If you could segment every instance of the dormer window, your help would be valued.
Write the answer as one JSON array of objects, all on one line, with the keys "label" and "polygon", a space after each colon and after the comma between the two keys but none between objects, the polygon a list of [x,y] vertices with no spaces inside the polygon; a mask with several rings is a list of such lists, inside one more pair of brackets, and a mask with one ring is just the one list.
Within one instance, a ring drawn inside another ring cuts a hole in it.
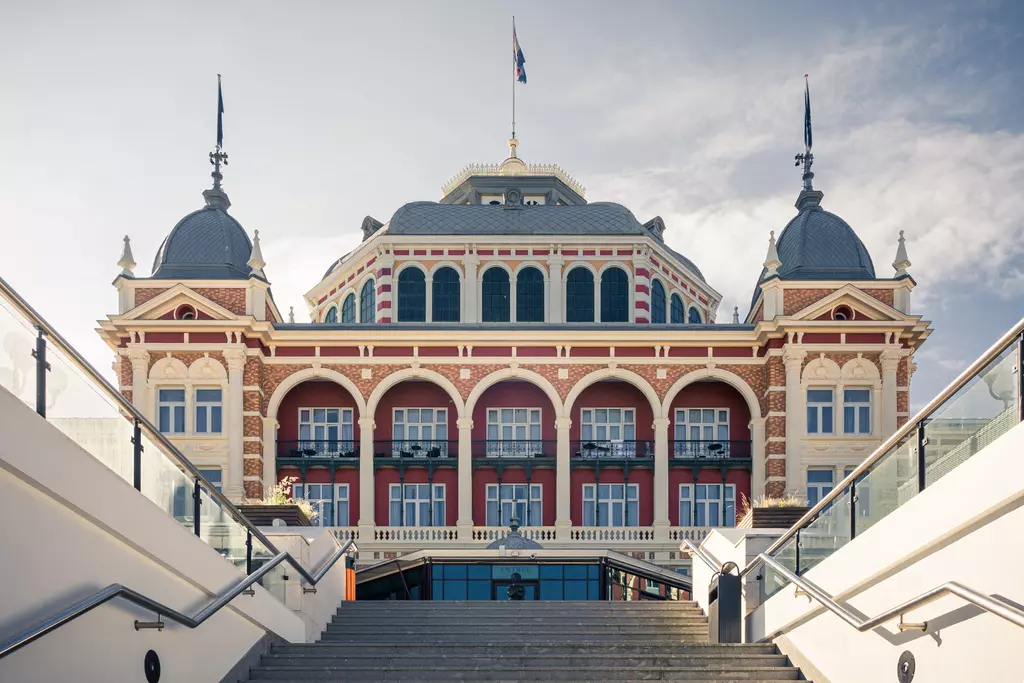
[{"label": "dormer window", "polygon": [[503,199],[504,199],[502,195],[481,195],[481,203],[485,205],[495,205],[499,206],[503,204]]},{"label": "dormer window", "polygon": [[545,195],[527,195],[524,199],[524,204],[528,206],[537,206],[545,204]]}]

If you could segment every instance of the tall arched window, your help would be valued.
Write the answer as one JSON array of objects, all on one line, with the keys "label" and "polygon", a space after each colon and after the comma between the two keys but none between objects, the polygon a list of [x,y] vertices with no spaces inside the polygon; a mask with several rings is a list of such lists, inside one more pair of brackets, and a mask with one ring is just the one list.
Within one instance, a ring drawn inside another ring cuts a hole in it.
[{"label": "tall arched window", "polygon": [[360,296],[360,322],[367,323],[371,323],[375,322],[376,301],[375,300],[375,282],[371,279],[366,282],[361,289]]},{"label": "tall arched window", "polygon": [[651,290],[651,323],[658,323],[662,324],[666,322],[666,295],[664,287],[659,280],[655,280],[652,285]]},{"label": "tall arched window", "polygon": [[342,308],[342,314],[341,323],[352,323],[356,322],[356,302],[354,294],[349,294],[344,301]]},{"label": "tall arched window", "polygon": [[458,272],[450,267],[443,267],[436,271],[433,278],[432,291],[432,322],[458,322],[460,318],[460,277]]},{"label": "tall arched window", "polygon": [[629,301],[628,278],[626,274],[621,268],[612,267],[605,270],[601,277],[601,322],[627,322]]},{"label": "tall arched window", "polygon": [[688,322],[692,324],[700,324],[703,322],[700,310],[695,306],[691,306],[689,310],[688,317]]},{"label": "tall arched window", "polygon": [[583,267],[577,267],[569,272],[566,283],[566,322],[594,322],[594,277],[591,271]]},{"label": "tall arched window", "polygon": [[398,277],[398,322],[425,322],[426,300],[425,277],[423,271],[415,267],[410,267],[403,270]]},{"label": "tall arched window", "polygon": [[683,324],[685,321],[685,307],[681,297],[674,293],[671,298],[670,315],[670,322],[673,324]]},{"label": "tall arched window", "polygon": [[510,284],[508,272],[499,267],[492,267],[484,273],[482,284],[482,322],[510,322]]},{"label": "tall arched window", "polygon": [[518,274],[516,287],[517,299],[517,322],[545,322],[545,302],[544,281],[542,273],[536,268],[532,267],[523,268]]},{"label": "tall arched window", "polygon": [[338,323],[338,311],[337,306],[332,306],[328,311],[324,319],[324,323]]}]

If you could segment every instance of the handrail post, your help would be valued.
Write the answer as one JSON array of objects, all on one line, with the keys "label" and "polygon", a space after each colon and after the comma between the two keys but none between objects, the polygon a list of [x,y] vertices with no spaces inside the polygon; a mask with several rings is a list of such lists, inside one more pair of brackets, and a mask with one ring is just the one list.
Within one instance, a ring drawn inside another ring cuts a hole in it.
[{"label": "handrail post", "polygon": [[46,373],[50,369],[50,365],[46,359],[46,344],[45,331],[42,326],[37,326],[38,335],[36,341],[36,346],[31,355],[36,359],[36,410],[37,414],[44,418],[46,417]]},{"label": "handrail post", "polygon": [[246,574],[248,575],[252,573],[252,556],[253,548],[252,535],[251,531],[247,531],[246,546]]},{"label": "handrail post", "polygon": [[856,503],[857,499],[856,494],[856,479],[851,481],[850,488],[849,506],[850,510],[850,540],[852,541],[856,535],[856,516],[857,518]]},{"label": "handrail post", "polygon": [[803,529],[798,529],[795,535],[795,560],[794,573],[799,576],[800,574],[800,553],[801,543],[800,534]]},{"label": "handrail post", "polygon": [[925,434],[925,419],[918,423],[917,432],[917,458],[918,482],[919,492],[923,491],[926,486],[926,471],[925,448],[927,441]]},{"label": "handrail post", "polygon": [[195,536],[200,536],[200,519],[201,497],[201,492],[200,481],[197,477],[194,481],[193,499],[194,531]]},{"label": "handrail post", "polygon": [[1024,332],[1018,338],[1017,350],[1018,356],[1018,365],[1017,372],[1018,376],[1017,397],[1019,422],[1024,424]]},{"label": "handrail post", "polygon": [[141,431],[141,424],[139,420],[135,418],[134,422],[132,442],[133,446],[133,483],[136,490],[141,491],[141,462],[143,450]]}]

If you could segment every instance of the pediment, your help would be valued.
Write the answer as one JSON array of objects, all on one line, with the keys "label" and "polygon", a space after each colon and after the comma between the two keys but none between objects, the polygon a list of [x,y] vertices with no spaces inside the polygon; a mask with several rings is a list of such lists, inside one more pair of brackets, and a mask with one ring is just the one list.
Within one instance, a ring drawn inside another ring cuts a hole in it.
[{"label": "pediment", "polygon": [[124,321],[137,320],[150,320],[173,319],[174,312],[181,306],[187,304],[192,306],[202,319],[219,320],[237,320],[238,316],[225,308],[182,284],[177,284],[121,316]]},{"label": "pediment", "polygon": [[860,321],[868,320],[889,322],[906,320],[906,316],[894,308],[870,295],[856,287],[848,284],[825,297],[794,313],[791,317],[796,320],[832,320],[832,311],[838,306],[844,305],[850,308],[854,313],[854,319]]}]

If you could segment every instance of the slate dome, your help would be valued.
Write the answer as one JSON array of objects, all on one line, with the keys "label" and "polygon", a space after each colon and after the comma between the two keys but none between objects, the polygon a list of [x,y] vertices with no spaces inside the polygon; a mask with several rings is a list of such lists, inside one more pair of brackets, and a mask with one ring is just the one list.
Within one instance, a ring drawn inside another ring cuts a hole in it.
[{"label": "slate dome", "polygon": [[207,206],[189,214],[179,221],[164,240],[156,254],[153,265],[152,277],[158,279],[248,279],[252,271],[247,264],[252,252],[252,244],[244,229],[227,211],[230,205],[225,193],[219,190],[208,190],[203,193]]},{"label": "slate dome", "polygon": [[525,537],[520,533],[518,521],[513,518],[509,533],[503,537],[494,541],[487,546],[488,549],[498,549],[503,546],[508,550],[529,550],[542,549],[542,545],[534,540]]}]

